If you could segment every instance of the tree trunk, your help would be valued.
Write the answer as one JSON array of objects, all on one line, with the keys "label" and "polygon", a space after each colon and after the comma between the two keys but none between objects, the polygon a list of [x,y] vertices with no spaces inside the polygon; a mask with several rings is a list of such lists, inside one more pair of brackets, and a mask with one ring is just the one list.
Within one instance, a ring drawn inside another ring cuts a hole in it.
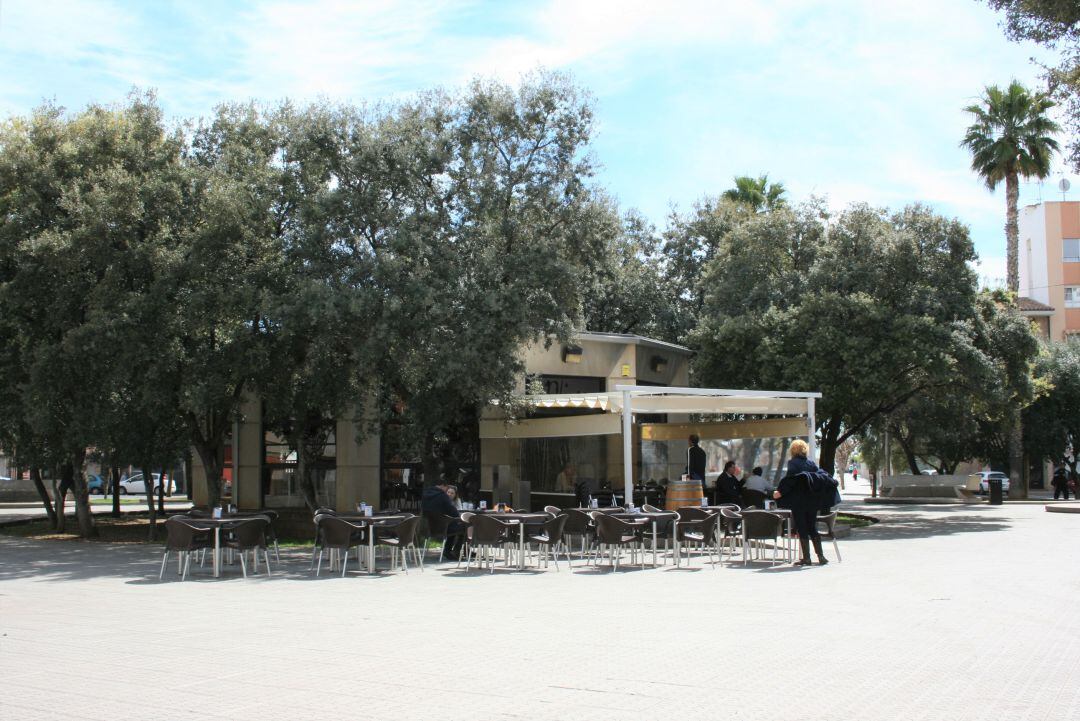
[{"label": "tree trunk", "polygon": [[148,463],[142,463],[141,467],[143,475],[145,496],[148,508],[149,524],[148,541],[154,541],[157,517],[156,508],[154,500],[153,477],[150,467]]},{"label": "tree trunk", "polygon": [[56,512],[52,505],[52,501],[49,497],[41,476],[40,468],[35,466],[30,469],[30,477],[47,513],[51,527],[55,529],[58,527]]},{"label": "tree trunk", "polygon": [[440,477],[440,463],[438,458],[435,453],[435,441],[434,432],[425,432],[424,439],[423,469],[424,473],[424,481],[425,485],[430,485],[436,482]]},{"label": "tree trunk", "polygon": [[822,426],[822,434],[819,451],[819,458],[818,467],[832,475],[835,473],[835,457],[839,442],[838,442],[840,427],[839,419],[831,419]]},{"label": "tree trunk", "polygon": [[63,533],[66,529],[66,518],[65,511],[67,488],[64,484],[55,466],[52,473],[54,502],[56,521],[56,530]]},{"label": "tree trunk", "polygon": [[1024,470],[1023,437],[1023,431],[1019,413],[1016,413],[1008,437],[1009,470],[1010,488],[1008,497],[1014,499],[1024,499],[1028,498],[1027,479]]},{"label": "tree trunk", "polygon": [[1007,289],[1013,293],[1019,296],[1018,263],[1018,201],[1019,193],[1017,172],[1007,172],[1006,177],[1006,190],[1007,212],[1005,227],[1005,231],[1007,246]]},{"label": "tree trunk", "polygon": [[789,440],[785,438],[782,442],[780,447],[780,451],[778,455],[778,459],[771,482],[775,483],[785,475],[785,468],[787,452],[790,444]]},{"label": "tree trunk", "polygon": [[196,443],[195,449],[199,456],[204,469],[207,487],[207,503],[209,508],[213,509],[221,504],[222,479],[222,468],[219,462],[219,448],[210,444]]},{"label": "tree trunk", "polygon": [[162,518],[165,515],[164,498],[165,493],[171,481],[166,476],[165,467],[160,467],[161,485],[157,492],[158,513]]},{"label": "tree trunk", "polygon": [[71,469],[71,480],[73,494],[75,498],[77,522],[79,529],[79,533],[82,538],[92,538],[98,534],[94,524],[88,489],[83,469],[83,465],[86,453],[85,449],[80,449],[72,454]]},{"label": "tree trunk", "polygon": [[114,464],[111,467],[112,504],[111,516],[115,518],[119,518],[121,514],[120,509],[119,486],[120,478],[120,470],[118,465]]},{"label": "tree trunk", "polygon": [[911,471],[913,475],[919,475],[921,472],[918,466],[918,462],[911,441],[911,437],[906,437],[896,428],[893,434],[900,446]]}]

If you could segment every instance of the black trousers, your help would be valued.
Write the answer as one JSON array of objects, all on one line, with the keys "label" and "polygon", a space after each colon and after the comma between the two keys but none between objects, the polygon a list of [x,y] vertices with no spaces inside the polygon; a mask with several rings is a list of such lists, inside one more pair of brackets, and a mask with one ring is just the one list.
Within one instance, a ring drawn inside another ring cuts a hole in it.
[{"label": "black trousers", "polygon": [[1063,492],[1064,501],[1069,499],[1069,490],[1068,486],[1055,486],[1054,494],[1054,498],[1056,501]]},{"label": "black trousers", "polygon": [[464,540],[467,525],[459,520],[451,520],[448,525],[446,538],[444,544],[444,556],[454,558],[458,555]]},{"label": "black trousers", "polygon": [[814,539],[820,537],[817,527],[817,510],[793,510],[793,519],[797,533],[801,539]]}]

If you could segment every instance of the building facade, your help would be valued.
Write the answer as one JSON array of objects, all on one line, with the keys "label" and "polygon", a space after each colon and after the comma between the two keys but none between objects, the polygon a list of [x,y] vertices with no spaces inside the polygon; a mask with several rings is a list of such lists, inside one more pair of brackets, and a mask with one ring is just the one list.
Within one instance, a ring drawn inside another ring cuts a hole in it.
[{"label": "building facade", "polygon": [[[634,335],[583,332],[576,336],[571,344],[531,345],[520,350],[527,375],[520,380],[519,392],[526,393],[528,383],[538,383],[544,393],[588,393],[614,390],[618,384],[670,386],[688,385],[690,350],[684,347]],[[370,432],[370,420],[357,415],[336,419],[319,463],[317,503],[348,511],[362,501],[378,507],[397,502],[410,485],[415,485],[418,462],[386,452],[385,434]],[[263,422],[262,403],[257,397],[246,400],[231,435],[231,445],[223,462],[226,478],[224,500],[244,509],[304,507],[305,503],[297,484],[296,453]],[[478,472],[481,491],[491,493],[501,486],[505,491],[521,480],[531,480],[538,491],[553,490],[559,471],[567,458],[582,458],[582,474],[615,482],[622,477],[621,447],[617,438],[598,436],[564,448],[566,441],[527,442],[475,439],[480,455],[473,469]],[[191,468],[193,499],[198,506],[207,502],[205,473],[196,455]]]},{"label": "building facade", "polygon": [[1049,201],[1021,208],[1019,215],[1019,246],[1018,250],[1020,310],[1037,324],[1044,337],[1054,341],[1064,340],[1067,336],[1080,333],[1080,201]]}]

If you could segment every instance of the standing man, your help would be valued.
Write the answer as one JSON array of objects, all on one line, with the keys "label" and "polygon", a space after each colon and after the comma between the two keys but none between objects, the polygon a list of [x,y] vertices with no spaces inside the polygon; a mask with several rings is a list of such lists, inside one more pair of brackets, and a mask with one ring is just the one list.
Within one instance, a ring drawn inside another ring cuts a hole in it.
[{"label": "standing man", "polygon": [[687,453],[687,460],[686,473],[691,480],[699,480],[702,484],[703,494],[705,491],[705,486],[707,457],[706,453],[699,445],[700,438],[696,433],[689,436],[689,445]]}]

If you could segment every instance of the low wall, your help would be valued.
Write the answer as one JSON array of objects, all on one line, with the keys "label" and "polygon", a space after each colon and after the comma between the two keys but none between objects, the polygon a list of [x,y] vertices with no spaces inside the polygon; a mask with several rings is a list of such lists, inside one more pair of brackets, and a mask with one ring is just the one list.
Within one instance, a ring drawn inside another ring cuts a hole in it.
[{"label": "low wall", "polygon": [[956,499],[955,487],[966,485],[969,476],[963,475],[894,475],[883,479],[880,494],[888,498],[947,498]]}]

